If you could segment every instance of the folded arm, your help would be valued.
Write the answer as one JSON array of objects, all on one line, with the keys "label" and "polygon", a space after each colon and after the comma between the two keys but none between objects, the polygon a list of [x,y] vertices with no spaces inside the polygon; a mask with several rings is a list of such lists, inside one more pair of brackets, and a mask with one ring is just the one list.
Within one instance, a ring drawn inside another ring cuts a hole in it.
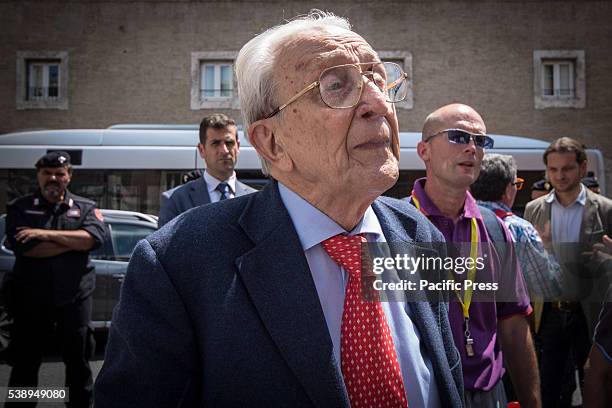
[{"label": "folded arm", "polygon": [[33,240],[37,240],[41,242],[32,248],[24,252],[24,255],[30,257],[45,257],[57,255],[71,250],[82,251],[88,251],[94,246],[95,241],[91,234],[84,230],[51,230],[34,228],[20,227],[15,235],[15,239],[19,242],[25,244]]}]

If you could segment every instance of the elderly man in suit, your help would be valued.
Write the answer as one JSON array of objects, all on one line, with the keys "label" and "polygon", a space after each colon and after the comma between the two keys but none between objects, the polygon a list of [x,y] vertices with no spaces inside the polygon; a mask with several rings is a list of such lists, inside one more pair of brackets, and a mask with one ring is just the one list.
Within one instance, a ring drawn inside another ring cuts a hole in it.
[{"label": "elderly man in suit", "polygon": [[161,198],[158,224],[160,228],[175,217],[191,208],[201,205],[215,202],[255,192],[256,190],[237,180],[234,170],[239,153],[239,142],[235,121],[223,114],[214,114],[204,118],[200,125],[199,134],[200,142],[197,146],[200,155],[206,163],[206,169],[202,176],[162,193]]},{"label": "elderly man in suit", "polygon": [[443,241],[441,234],[410,204],[379,196],[398,180],[399,127],[393,103],[406,97],[406,75],[397,64],[383,63],[370,45],[351,29],[347,20],[317,11],[259,34],[242,48],[236,61],[237,83],[249,138],[273,181],[258,193],[191,210],[139,243],[132,258],[113,321],[105,362],[96,383],[96,407],[252,406],[257,407],[365,407],[376,406],[447,407],[462,406],[462,374],[457,351],[453,344],[443,296],[429,302],[367,301],[360,295],[361,242],[399,242],[413,248]]},{"label": "elderly man in suit", "polygon": [[[587,171],[587,158],[584,147],[577,141],[567,137],[563,137],[552,142],[545,152],[543,158],[546,167],[547,177],[553,189],[550,193],[526,204],[525,218],[539,228],[545,247],[553,251],[562,268],[564,293],[557,301],[535,304],[535,327],[539,342],[542,391],[544,406],[569,406],[575,385],[574,367],[578,368],[581,377],[590,346],[590,340],[608,282],[604,276],[598,276],[601,264],[605,260],[602,253],[593,253],[593,246],[601,243],[604,236],[612,233],[612,201],[587,189],[581,182]],[[571,370],[565,369],[569,363]]]}]

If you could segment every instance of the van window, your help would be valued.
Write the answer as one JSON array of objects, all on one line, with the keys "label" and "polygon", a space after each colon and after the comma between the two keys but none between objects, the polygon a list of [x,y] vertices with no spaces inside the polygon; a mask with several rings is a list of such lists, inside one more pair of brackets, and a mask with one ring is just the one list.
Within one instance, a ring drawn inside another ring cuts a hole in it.
[{"label": "van window", "polygon": [[[68,188],[72,193],[95,201],[99,208],[135,211],[151,214],[159,214],[160,193],[180,184],[182,170],[87,170],[74,168],[72,180]],[[0,208],[5,209],[8,202],[23,195],[34,192],[38,188],[35,169],[1,169],[0,174]]]},{"label": "van window", "polygon": [[[161,193],[180,184],[184,170],[82,170],[75,168],[73,178],[69,188],[73,193],[96,201],[99,208],[134,211],[150,214],[159,214],[159,205]],[[13,199],[37,190],[35,170],[18,169],[20,170],[0,170],[0,209],[5,209],[7,203]],[[403,198],[410,195],[415,180],[425,176],[425,170],[401,170],[398,182],[383,195],[398,198]],[[525,180],[525,186],[517,195],[514,208],[520,214],[530,198],[530,186],[536,181],[544,177],[544,171],[523,171],[519,170],[517,175]],[[268,181],[259,170],[247,171],[243,170],[238,172],[238,178],[242,181],[257,189],[263,188]]]}]

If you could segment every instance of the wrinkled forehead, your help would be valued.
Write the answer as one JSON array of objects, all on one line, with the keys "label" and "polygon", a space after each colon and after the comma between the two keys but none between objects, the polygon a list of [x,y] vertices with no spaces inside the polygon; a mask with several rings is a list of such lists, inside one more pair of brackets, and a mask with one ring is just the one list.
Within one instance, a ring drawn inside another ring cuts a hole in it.
[{"label": "wrinkled forehead", "polygon": [[328,27],[324,28],[315,28],[300,33],[284,41],[278,51],[274,70],[276,75],[283,75],[278,79],[282,80],[286,77],[296,75],[300,77],[309,78],[313,75],[318,75],[324,68],[340,64],[375,61],[379,60],[377,54],[363,38],[354,32],[337,27]]}]

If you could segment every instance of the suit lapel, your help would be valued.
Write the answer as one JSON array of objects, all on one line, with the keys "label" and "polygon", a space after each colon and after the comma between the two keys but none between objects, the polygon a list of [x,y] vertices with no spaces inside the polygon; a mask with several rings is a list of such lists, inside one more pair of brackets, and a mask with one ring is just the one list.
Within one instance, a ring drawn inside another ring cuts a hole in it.
[{"label": "suit lapel", "polygon": [[[550,231],[552,234],[552,228],[551,209],[552,205],[545,200],[545,195],[540,203],[541,207],[534,210],[534,214],[536,214],[536,218],[534,224],[541,232],[545,231],[546,225],[548,222],[550,226]],[[538,333],[540,327],[544,305],[544,301],[539,297],[532,297],[534,311],[533,316],[533,327],[535,332]]]},{"label": "suit lapel", "polygon": [[[418,329],[421,343],[426,350],[429,358],[432,363],[435,376],[440,392],[440,397],[443,402],[449,396],[442,390],[454,389],[452,376],[448,367],[448,361],[457,357],[450,354],[455,353],[453,345],[445,346],[441,333],[441,319],[446,318],[447,311],[443,305],[444,298],[441,294],[438,299],[433,299],[429,302],[424,301],[406,302],[406,308],[410,310],[410,315],[413,322]],[[417,248],[421,246],[406,231],[412,231],[416,236],[417,220],[405,214],[403,210],[381,202],[377,200],[372,205],[387,241],[391,243],[407,243],[415,245]],[[397,254],[393,250],[391,245],[391,256],[395,257]],[[407,299],[414,298],[414,295],[407,294]],[[430,248],[422,248],[429,252],[435,251]],[[449,331],[446,338],[452,338]]]},{"label": "suit lapel", "polygon": [[551,222],[551,204],[545,201],[543,203],[544,209],[543,213],[542,211],[543,217],[541,221],[541,224],[544,228],[547,223]]},{"label": "suit lapel", "polygon": [[552,222],[551,217],[551,204],[546,201],[543,197],[539,207],[534,209],[533,213],[535,217],[533,224],[537,226],[540,230],[544,231],[545,225]]},{"label": "suit lapel", "polygon": [[298,237],[290,218],[280,198],[277,183],[273,181],[255,197],[239,219],[240,225],[255,244],[254,248],[236,260],[241,278],[262,321],[283,357],[298,379],[316,406],[348,406],[348,401],[342,379],[333,355],[333,347],[314,283]]},{"label": "suit lapel", "polygon": [[203,175],[191,184],[190,188],[189,193],[190,198],[194,207],[209,203],[211,202],[208,191],[208,187]]},{"label": "suit lapel", "polygon": [[601,241],[601,236],[605,233],[602,221],[599,216],[599,208],[597,200],[593,197],[591,192],[587,189],[587,195],[582,220],[579,242],[585,244],[591,245]]}]

